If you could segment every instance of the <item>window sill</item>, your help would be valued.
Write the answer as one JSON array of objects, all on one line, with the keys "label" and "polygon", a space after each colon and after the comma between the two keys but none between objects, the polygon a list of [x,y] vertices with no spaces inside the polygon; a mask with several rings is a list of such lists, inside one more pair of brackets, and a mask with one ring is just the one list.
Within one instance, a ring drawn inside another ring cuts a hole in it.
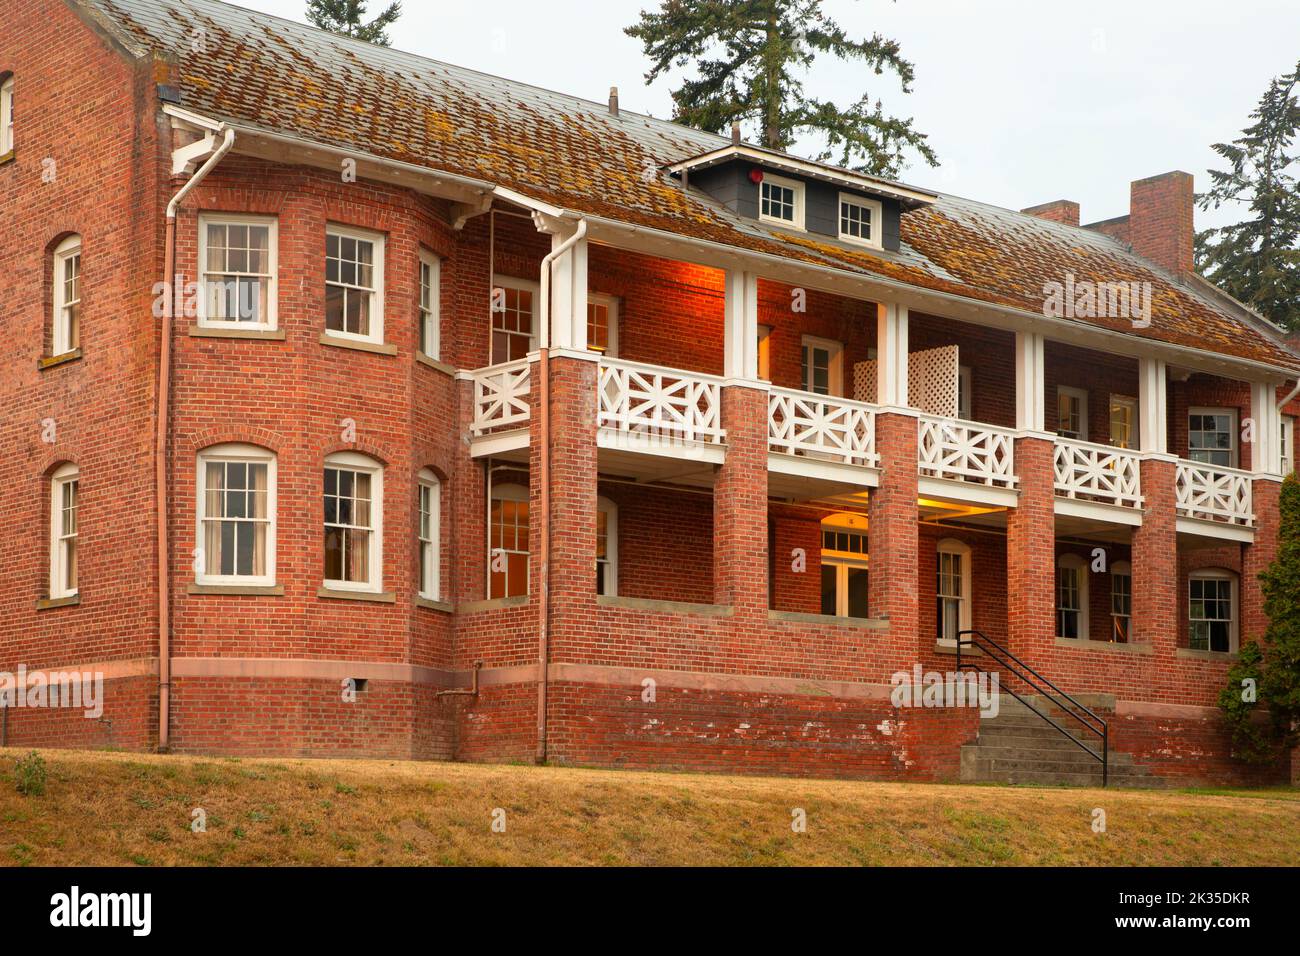
[{"label": "window sill", "polygon": [[734,607],[709,604],[626,597],[614,595],[597,595],[596,602],[598,606],[620,608],[670,614],[711,617],[725,617],[734,615]]},{"label": "window sill", "polygon": [[530,601],[530,595],[518,595],[509,597],[490,599],[463,603],[459,606],[459,610],[462,614],[467,613],[515,607],[527,606]]},{"label": "window sill", "polygon": [[76,606],[80,604],[80,595],[76,594],[67,597],[57,598],[45,598],[39,599],[36,603],[36,610],[41,611],[64,607]]},{"label": "window sill", "polygon": [[883,630],[888,629],[888,621],[880,618],[862,618],[804,612],[789,612],[773,610],[768,610],[768,620],[828,625],[876,630]]},{"label": "window sill", "polygon": [[349,349],[377,354],[393,356],[397,355],[397,347],[392,344],[351,339],[338,336],[324,331],[320,336],[320,344],[333,347]]},{"label": "window sill", "polygon": [[392,592],[374,592],[339,589],[321,586],[316,595],[321,598],[378,603],[392,604],[396,603],[396,595]]},{"label": "window sill", "polygon": [[44,357],[38,360],[37,366],[39,370],[44,370],[80,360],[83,356],[82,350],[79,347],[70,351],[57,355]]},{"label": "window sill", "polygon": [[1235,652],[1226,652],[1206,651],[1180,647],[1176,651],[1176,658],[1181,659],[1198,660],[1225,663],[1232,663],[1239,660],[1239,654]]},{"label": "window sill", "polygon": [[417,596],[415,600],[416,606],[427,609],[450,613],[454,612],[455,608],[453,604],[444,601]]},{"label": "window sill", "polygon": [[283,585],[258,586],[242,585],[211,585],[190,583],[186,592],[191,595],[222,595],[245,596],[284,596],[285,592]]},{"label": "window sill", "polygon": [[242,329],[237,327],[205,326],[191,323],[187,333],[192,337],[250,340],[285,341],[286,337],[285,329]]},{"label": "window sill", "polygon": [[1142,642],[1118,643],[1088,639],[1084,640],[1059,637],[1054,638],[1056,646],[1122,653],[1151,655],[1154,651],[1151,644]]},{"label": "window sill", "polygon": [[11,149],[7,152],[1,155],[0,156],[0,165],[4,165],[14,161],[15,159],[15,151]]},{"label": "window sill", "polygon": [[457,368],[433,358],[427,355],[421,351],[417,351],[416,356],[417,362],[433,369],[454,376],[457,372]]}]

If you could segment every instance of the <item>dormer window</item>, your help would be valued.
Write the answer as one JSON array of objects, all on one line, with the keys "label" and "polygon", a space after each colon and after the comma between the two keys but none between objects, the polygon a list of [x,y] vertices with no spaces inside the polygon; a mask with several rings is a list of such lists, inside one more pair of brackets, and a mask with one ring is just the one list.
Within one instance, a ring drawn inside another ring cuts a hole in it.
[{"label": "dormer window", "polygon": [[804,229],[804,183],[765,173],[759,184],[760,190],[760,220],[788,225],[798,229]]},{"label": "dormer window", "polygon": [[883,220],[882,204],[878,201],[868,199],[849,194],[839,193],[839,239],[878,248],[882,248],[881,231]]}]

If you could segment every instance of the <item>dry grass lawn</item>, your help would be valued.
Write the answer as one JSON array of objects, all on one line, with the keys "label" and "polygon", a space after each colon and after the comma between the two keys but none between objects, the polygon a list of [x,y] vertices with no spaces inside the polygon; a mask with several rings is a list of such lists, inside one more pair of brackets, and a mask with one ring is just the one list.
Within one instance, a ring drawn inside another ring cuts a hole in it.
[{"label": "dry grass lawn", "polygon": [[[1300,862],[1300,790],[1150,792],[925,785],[392,761],[217,759],[92,752],[43,751],[49,775],[44,795],[22,795],[15,787],[14,764],[24,751],[0,750],[0,861],[12,865],[1031,865],[1294,865]],[[192,812],[199,807],[206,813],[206,833],[191,832]],[[793,809],[806,811],[807,832],[792,832]],[[1092,830],[1095,808],[1106,811],[1104,834]],[[493,813],[504,809],[505,832],[492,832]]]}]

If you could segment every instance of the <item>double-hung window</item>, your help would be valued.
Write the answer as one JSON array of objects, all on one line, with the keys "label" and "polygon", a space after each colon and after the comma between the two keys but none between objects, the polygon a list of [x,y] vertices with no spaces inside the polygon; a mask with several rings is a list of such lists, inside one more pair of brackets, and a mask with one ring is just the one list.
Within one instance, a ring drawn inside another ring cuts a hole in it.
[{"label": "double-hung window", "polygon": [[1061,385],[1058,389],[1058,419],[1057,434],[1065,438],[1086,441],[1088,434],[1088,421],[1087,416],[1088,396],[1086,391]]},{"label": "double-hung window", "polygon": [[1189,580],[1189,647],[1194,650],[1228,653],[1237,650],[1236,577],[1231,572],[1216,570],[1193,572]]},{"label": "double-hung window", "polygon": [[377,592],[381,591],[382,497],[382,469],[378,462],[357,453],[341,452],[327,457],[324,470],[324,584],[327,589]]},{"label": "double-hung window", "polygon": [[438,258],[421,249],[419,256],[419,332],[420,350],[427,357],[437,360],[440,356],[440,264]]},{"label": "double-hung window", "polygon": [[534,348],[534,327],[535,305],[538,292],[538,285],[530,281],[497,276],[494,280],[491,308],[492,333],[491,342],[491,365],[524,358]]},{"label": "double-hung window", "polygon": [[954,539],[945,539],[937,546],[936,635],[938,642],[955,643],[961,632],[971,628],[971,550],[967,545]]},{"label": "double-hung window", "polygon": [[843,346],[838,342],[805,336],[802,340],[801,370],[802,374],[802,390],[816,394],[837,396],[843,393]]},{"label": "double-hung window", "polygon": [[804,184],[798,181],[765,173],[759,184],[759,220],[785,225],[798,229],[804,229]]},{"label": "double-hung window", "polygon": [[273,453],[254,446],[230,444],[207,448],[199,454],[196,474],[197,520],[196,584],[268,586],[275,584],[276,459]]},{"label": "double-hung window", "polygon": [[619,305],[618,299],[607,295],[589,292],[587,310],[587,349],[612,358],[618,357],[618,335]]},{"label": "double-hung window", "polygon": [[440,561],[441,557],[440,532],[441,484],[432,470],[424,469],[418,475],[419,515],[418,546],[419,550],[419,595],[427,600],[440,600]]},{"label": "double-hung window", "polygon": [[199,220],[200,306],[199,325],[206,327],[234,326],[254,330],[271,330],[276,328],[277,225],[274,218],[250,216],[204,214]]},{"label": "double-hung window", "polygon": [[839,220],[838,237],[843,240],[881,249],[882,207],[880,202],[842,193],[839,196]]},{"label": "double-hung window", "polygon": [[503,484],[492,488],[489,529],[489,593],[491,598],[515,597],[528,594],[530,549],[529,536],[529,490],[521,485]]},{"label": "double-hung window", "polygon": [[1086,563],[1079,555],[1067,554],[1058,558],[1056,576],[1056,599],[1057,635],[1062,638],[1085,639],[1089,637]]},{"label": "double-hung window", "polygon": [[82,241],[80,236],[74,235],[62,241],[56,248],[53,255],[53,311],[51,344],[53,356],[62,355],[73,351],[79,347],[82,286]]},{"label": "double-hung window", "polygon": [[1281,473],[1286,476],[1295,470],[1295,427],[1296,419],[1291,416],[1281,416],[1280,443]]},{"label": "double-hung window", "polygon": [[596,539],[596,591],[598,595],[612,596],[618,594],[617,577],[617,545],[618,541],[617,520],[617,506],[608,499],[601,497],[598,501]]},{"label": "double-hung window", "polygon": [[1123,561],[1116,561],[1111,566],[1111,593],[1112,643],[1129,643],[1131,639],[1132,587],[1131,564]]},{"label": "double-hung window", "polygon": [[70,598],[78,594],[78,537],[79,471],[76,465],[69,464],[61,467],[52,475],[50,512],[51,520],[49,597],[53,599]]},{"label": "double-hung window", "polygon": [[1109,413],[1110,417],[1109,439],[1111,446],[1126,449],[1135,448],[1137,412],[1137,404],[1134,398],[1112,395],[1110,399]]},{"label": "double-hung window", "polygon": [[1237,467],[1236,410],[1229,408],[1194,408],[1189,411],[1188,426],[1188,445],[1189,457],[1192,461],[1223,467]]},{"label": "double-hung window", "polygon": [[326,235],[326,330],[334,335],[376,343],[383,343],[383,274],[384,240],[379,234],[337,226],[329,226]]},{"label": "double-hung window", "polygon": [[14,80],[12,76],[0,83],[0,158],[7,155],[14,150]]}]

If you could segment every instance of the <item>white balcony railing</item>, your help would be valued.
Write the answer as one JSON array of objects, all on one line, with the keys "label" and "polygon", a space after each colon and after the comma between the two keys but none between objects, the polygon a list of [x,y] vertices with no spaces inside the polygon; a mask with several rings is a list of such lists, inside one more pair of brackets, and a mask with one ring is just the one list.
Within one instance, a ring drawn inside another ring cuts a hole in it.
[{"label": "white balcony railing", "polygon": [[1017,481],[1014,471],[1014,432],[988,425],[922,415],[919,421],[919,472],[924,477],[950,479],[1000,488],[1013,488]]},{"label": "white balcony railing", "polygon": [[477,436],[527,425],[530,414],[530,364],[526,358],[479,369],[473,372],[473,410],[472,435]]},{"label": "white balcony railing", "polygon": [[1250,474],[1236,469],[1184,461],[1178,463],[1176,475],[1176,505],[1179,516],[1222,522],[1240,526],[1252,526],[1254,521],[1252,498],[1252,479]]},{"label": "white balcony railing", "polygon": [[664,438],[673,441],[719,444],[726,438],[721,423],[721,379],[701,374],[611,359],[601,359],[598,390],[598,426],[631,436]]},{"label": "white balcony railing", "polygon": [[875,407],[864,403],[774,387],[770,390],[768,423],[770,451],[874,468],[880,460],[875,450]]},{"label": "white balcony railing", "polygon": [[1067,439],[1057,438],[1055,445],[1054,470],[1056,496],[1066,498],[1136,508],[1142,504],[1140,485],[1140,466],[1138,457],[1132,453],[1118,448]]}]

